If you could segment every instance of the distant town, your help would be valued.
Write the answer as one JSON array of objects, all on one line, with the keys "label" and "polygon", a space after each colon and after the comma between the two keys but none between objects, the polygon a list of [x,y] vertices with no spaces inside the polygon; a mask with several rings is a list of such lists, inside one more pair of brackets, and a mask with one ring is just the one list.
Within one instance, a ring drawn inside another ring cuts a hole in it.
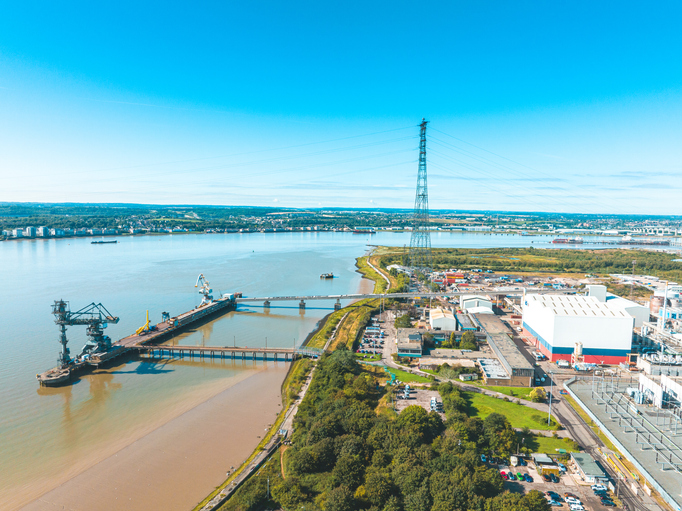
[{"label": "distant town", "polygon": [[[235,207],[64,204],[28,204],[2,203],[0,207],[0,225],[3,240],[20,239],[186,233],[199,232],[213,233],[315,231],[355,232],[364,234],[380,231],[398,231],[411,230],[412,212],[398,209],[357,210],[349,209],[318,209],[312,210],[277,208]],[[539,213],[440,211],[431,211],[430,228],[435,231],[447,231],[511,233],[522,235],[549,235],[660,236],[671,237],[682,236],[682,217],[658,217],[616,216]]]}]

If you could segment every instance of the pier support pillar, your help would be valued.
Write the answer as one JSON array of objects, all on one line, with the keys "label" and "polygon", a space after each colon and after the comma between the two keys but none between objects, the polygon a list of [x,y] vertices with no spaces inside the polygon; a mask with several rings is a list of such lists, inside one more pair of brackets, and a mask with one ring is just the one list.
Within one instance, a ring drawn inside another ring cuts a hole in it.
[{"label": "pier support pillar", "polygon": [[271,304],[272,303],[268,300],[266,300],[263,305],[264,308],[270,308]]},{"label": "pier support pillar", "polygon": [[336,302],[334,305],[334,310],[340,310],[341,308],[340,300],[338,298]]},{"label": "pier support pillar", "polygon": [[305,309],[306,305],[304,301],[305,300],[301,300],[299,304],[299,308],[301,309]]}]

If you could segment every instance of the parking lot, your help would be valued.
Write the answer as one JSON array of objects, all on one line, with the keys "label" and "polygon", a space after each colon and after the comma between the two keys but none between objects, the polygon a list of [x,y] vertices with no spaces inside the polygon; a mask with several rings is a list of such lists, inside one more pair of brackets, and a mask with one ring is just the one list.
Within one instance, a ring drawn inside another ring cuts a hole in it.
[{"label": "parking lot", "polygon": [[[435,397],[438,402],[442,403],[442,399],[437,391],[411,388],[409,394],[409,398],[404,398],[404,385],[402,385],[396,389],[395,409],[399,413],[409,406],[414,405],[422,406],[427,412],[431,411],[431,400]],[[441,408],[440,414],[442,419],[445,420],[445,416]]]},{"label": "parking lot", "polygon": [[[565,493],[569,493],[575,495],[582,503],[586,510],[597,511],[605,511],[608,509],[614,509],[603,505],[598,497],[591,488],[591,485],[578,480],[573,474],[569,473],[561,475],[558,483],[546,482],[531,463],[526,466],[521,466],[513,467],[506,465],[495,465],[488,463],[488,465],[501,471],[525,474],[529,474],[533,480],[533,482],[522,481],[517,479],[504,481],[505,488],[512,492],[521,493],[525,493],[535,489],[542,492],[546,495],[549,490],[558,493],[564,501],[560,505],[553,508],[569,510],[569,503],[565,502]],[[613,493],[609,492],[610,497],[614,497]]]}]

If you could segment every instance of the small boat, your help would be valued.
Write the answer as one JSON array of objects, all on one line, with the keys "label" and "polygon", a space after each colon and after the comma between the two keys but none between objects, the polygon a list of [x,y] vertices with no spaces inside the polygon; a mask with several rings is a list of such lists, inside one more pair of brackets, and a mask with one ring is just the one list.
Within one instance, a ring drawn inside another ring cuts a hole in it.
[{"label": "small boat", "polygon": [[333,273],[324,273],[320,275],[321,280],[322,279],[333,279],[334,277]]},{"label": "small boat", "polygon": [[358,229],[354,229],[353,232],[355,234],[370,234],[368,235],[376,234],[376,231],[370,228],[356,228]]}]

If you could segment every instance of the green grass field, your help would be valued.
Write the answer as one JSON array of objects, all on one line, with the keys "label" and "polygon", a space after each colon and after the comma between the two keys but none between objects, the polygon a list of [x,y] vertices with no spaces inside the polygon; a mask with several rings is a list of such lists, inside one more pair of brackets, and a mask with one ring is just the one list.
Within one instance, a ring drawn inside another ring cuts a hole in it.
[{"label": "green grass field", "polygon": [[514,387],[492,386],[486,386],[476,382],[466,382],[468,383],[484,389],[492,391],[501,393],[511,397],[529,400],[529,394],[534,389],[526,387]]},{"label": "green grass field", "polygon": [[523,446],[527,448],[532,452],[539,452],[549,454],[555,454],[558,449],[563,449],[569,452],[579,452],[579,448],[577,443],[570,439],[548,437],[531,434],[532,435],[524,435],[520,432],[516,432],[520,443],[523,438],[524,439]]},{"label": "green grass field", "polygon": [[471,392],[466,392],[462,394],[468,403],[467,415],[472,416],[476,416],[484,418],[493,413],[499,413],[506,416],[513,428],[520,428],[527,427],[531,429],[542,430],[553,430],[558,428],[557,423],[552,419],[551,426],[547,426],[547,417],[546,413],[509,401]]},{"label": "green grass field", "polygon": [[355,357],[360,361],[377,361],[381,360],[381,355],[377,354],[369,354],[355,353]]},{"label": "green grass field", "polygon": [[417,375],[412,374],[408,372],[392,368],[388,368],[392,373],[396,374],[396,379],[402,382],[409,383],[429,383],[431,380],[428,378]]}]

